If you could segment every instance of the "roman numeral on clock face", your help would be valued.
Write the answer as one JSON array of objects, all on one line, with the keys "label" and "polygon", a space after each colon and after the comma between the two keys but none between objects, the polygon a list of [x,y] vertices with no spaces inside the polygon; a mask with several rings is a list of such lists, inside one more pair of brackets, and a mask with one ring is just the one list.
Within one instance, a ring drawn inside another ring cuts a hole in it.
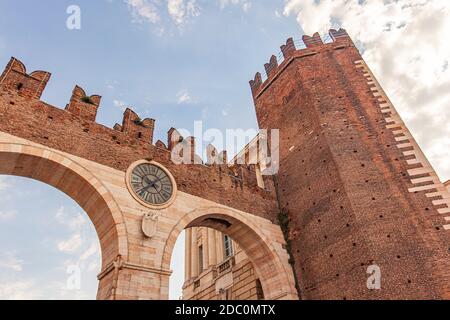
[{"label": "roman numeral on clock face", "polygon": [[173,188],[172,181],[166,171],[156,165],[149,163],[143,163],[135,167],[131,172],[130,183],[133,191],[141,200],[149,204],[160,205],[169,201],[173,194]]}]

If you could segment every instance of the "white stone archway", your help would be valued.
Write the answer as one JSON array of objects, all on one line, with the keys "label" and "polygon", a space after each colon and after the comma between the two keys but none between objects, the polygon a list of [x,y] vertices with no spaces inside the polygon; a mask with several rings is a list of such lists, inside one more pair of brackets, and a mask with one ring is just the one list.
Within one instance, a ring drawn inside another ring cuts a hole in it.
[{"label": "white stone archway", "polygon": [[[169,268],[173,249],[177,238],[183,229],[193,227],[206,227],[215,229],[228,235],[244,250],[252,263],[261,282],[266,299],[270,300],[279,299],[298,299],[292,269],[288,262],[288,255],[283,246],[285,242],[280,227],[265,219],[222,206],[216,207],[206,207],[193,210],[183,216],[179,220],[173,227],[168,236],[164,251],[161,269],[165,269]],[[162,296],[166,295],[165,291]]]},{"label": "white stone archway", "polygon": [[[102,254],[102,270],[99,275],[99,284],[98,299],[168,299],[170,271],[170,260],[177,237],[183,229],[196,226],[212,227],[230,235],[242,248],[253,263],[267,299],[298,299],[292,269],[288,262],[288,255],[284,247],[285,242],[280,227],[266,219],[179,191],[177,193],[174,201],[169,207],[159,210],[152,210],[138,202],[131,195],[126,184],[126,173],[121,171],[5,133],[0,132],[0,174],[28,177],[51,185],[67,194],[85,210],[93,223],[99,237]],[[147,237],[142,230],[142,218],[150,212],[156,213],[159,217],[157,230],[153,236]],[[224,222],[228,227],[222,227]]]},{"label": "white stone archway", "polygon": [[[113,197],[104,186],[94,175],[81,165],[63,154],[38,145],[23,144],[18,142],[2,142],[0,144],[0,174],[25,177],[30,178],[48,184],[65,193],[79,204],[88,215],[96,230],[100,242],[102,261],[102,269],[115,260],[117,256],[127,257],[128,246],[126,237],[125,226],[121,212]],[[109,281],[100,281],[97,295],[99,299],[109,298],[113,289]]]}]

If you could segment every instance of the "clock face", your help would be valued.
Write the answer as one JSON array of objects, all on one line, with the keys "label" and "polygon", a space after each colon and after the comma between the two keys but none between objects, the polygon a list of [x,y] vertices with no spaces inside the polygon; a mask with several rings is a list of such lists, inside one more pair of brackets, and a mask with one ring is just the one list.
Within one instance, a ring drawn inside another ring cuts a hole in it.
[{"label": "clock face", "polygon": [[174,187],[171,179],[165,170],[154,164],[150,163],[142,163],[134,167],[132,171],[131,170],[130,184],[133,191],[138,198],[147,204],[154,205],[163,205],[170,201],[174,192]]}]

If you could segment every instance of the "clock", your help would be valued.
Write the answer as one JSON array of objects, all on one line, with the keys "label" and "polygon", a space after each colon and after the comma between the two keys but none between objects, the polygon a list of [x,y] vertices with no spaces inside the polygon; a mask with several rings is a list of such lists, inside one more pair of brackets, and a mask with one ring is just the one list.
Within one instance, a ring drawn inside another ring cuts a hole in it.
[{"label": "clock", "polygon": [[126,175],[128,189],[136,200],[145,206],[153,208],[164,208],[168,206],[173,202],[176,192],[176,184],[174,178],[166,168],[159,164],[153,161],[138,161],[130,166]]}]

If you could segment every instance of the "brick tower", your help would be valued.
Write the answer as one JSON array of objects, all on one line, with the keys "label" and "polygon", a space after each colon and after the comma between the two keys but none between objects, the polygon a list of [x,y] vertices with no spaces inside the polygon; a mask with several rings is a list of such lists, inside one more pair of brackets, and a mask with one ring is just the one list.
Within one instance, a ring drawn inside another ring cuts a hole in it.
[{"label": "brick tower", "polygon": [[[450,225],[445,225],[450,213],[448,193],[363,59],[345,30],[330,30],[331,41],[325,41],[317,34],[303,37],[305,48],[298,50],[291,38],[281,47],[284,60],[279,66],[274,55],[265,66],[268,79],[263,82],[259,73],[250,82],[260,129],[280,129],[280,169],[276,178],[280,210],[288,214],[292,257],[302,299],[435,299],[450,298]],[[368,290],[366,285],[368,277],[367,270],[370,265],[378,265],[381,271],[381,290]]]}]

